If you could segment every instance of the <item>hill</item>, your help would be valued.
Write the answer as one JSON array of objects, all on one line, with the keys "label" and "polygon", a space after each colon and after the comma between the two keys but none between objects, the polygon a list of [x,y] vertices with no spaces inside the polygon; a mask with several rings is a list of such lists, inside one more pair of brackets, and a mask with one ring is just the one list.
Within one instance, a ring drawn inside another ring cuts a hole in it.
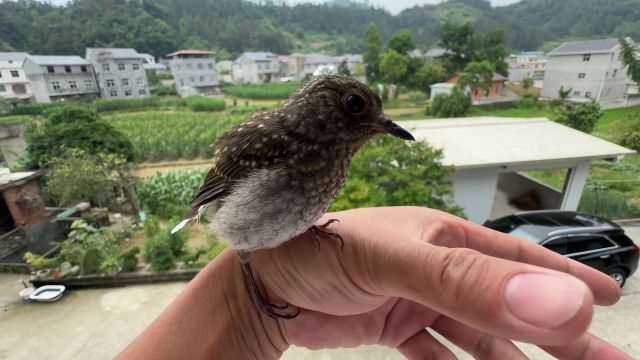
[{"label": "hill", "polygon": [[130,47],[159,56],[180,48],[201,48],[218,50],[223,58],[249,50],[268,50],[278,53],[319,50],[335,53],[364,51],[362,35],[367,24],[372,21],[377,23],[384,40],[399,29],[410,29],[419,47],[423,49],[436,45],[441,25],[446,22],[472,22],[481,31],[503,26],[506,30],[507,45],[515,50],[537,49],[549,42],[580,38],[593,38],[615,36],[629,36],[640,40],[640,0],[618,0],[611,2],[596,0],[525,0],[509,6],[492,8],[486,0],[450,0],[437,5],[415,6],[394,16],[382,9],[365,6],[357,1],[343,0],[322,5],[306,4],[291,6],[269,1],[259,4],[243,0],[77,0],[63,7],[32,0],[0,1],[0,50],[7,51],[15,50],[41,54],[84,54],[85,47],[100,47],[107,46]]}]

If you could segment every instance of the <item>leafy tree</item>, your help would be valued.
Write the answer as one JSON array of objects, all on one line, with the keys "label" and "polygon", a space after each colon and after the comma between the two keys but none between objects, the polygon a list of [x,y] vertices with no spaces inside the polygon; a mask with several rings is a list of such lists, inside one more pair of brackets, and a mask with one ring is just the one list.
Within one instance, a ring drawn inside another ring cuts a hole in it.
[{"label": "leafy tree", "polygon": [[450,94],[440,94],[436,95],[431,104],[430,108],[428,108],[431,116],[438,118],[450,118],[463,116],[467,113],[471,106],[471,101],[468,95],[462,90],[460,86],[455,86]]},{"label": "leafy tree", "polygon": [[533,79],[529,77],[522,78],[521,85],[525,92],[526,93],[528,94],[529,89],[534,86],[534,81]]},{"label": "leafy tree", "polygon": [[475,57],[475,47],[473,43],[474,33],[474,29],[471,23],[467,23],[460,25],[456,25],[452,23],[445,23],[442,27],[439,44],[443,48],[449,50],[444,56],[447,66],[449,72],[454,72],[462,70],[470,60],[470,59]]},{"label": "leafy tree", "polygon": [[80,201],[89,201],[93,204],[101,207],[113,205],[115,195],[114,190],[119,183],[114,173],[115,169],[123,164],[124,160],[117,155],[97,154],[90,154],[83,150],[77,149],[69,149],[63,156],[55,158],[49,163],[49,171],[44,189],[45,195],[59,206],[67,206],[74,205]]},{"label": "leafy tree", "polygon": [[28,167],[35,168],[46,165],[55,158],[64,156],[68,149],[81,149],[91,154],[116,154],[131,162],[134,156],[132,144],[125,136],[99,117],[98,113],[86,107],[74,106],[65,106],[60,108],[54,108],[45,121],[28,129],[26,133],[28,160]]},{"label": "leafy tree", "polygon": [[380,64],[380,74],[383,79],[391,83],[399,83],[404,77],[408,69],[409,62],[408,57],[400,54],[393,50],[388,50],[381,59]]},{"label": "leafy tree", "polygon": [[492,83],[493,74],[495,70],[493,64],[488,61],[482,61],[478,62],[471,62],[465,67],[464,72],[460,79],[460,85],[463,89],[469,87],[471,91],[475,91],[477,89],[483,89],[485,93],[488,93],[491,87]]},{"label": "leafy tree", "polygon": [[354,157],[344,189],[331,206],[331,211],[335,211],[368,206],[390,206],[407,205],[426,206],[461,215],[461,210],[450,202],[452,187],[449,177],[452,169],[441,164],[442,156],[442,151],[433,149],[423,142],[418,142],[409,144],[390,137],[375,137]]},{"label": "leafy tree", "polygon": [[416,46],[410,31],[406,30],[403,30],[396,33],[389,38],[388,43],[388,48],[393,50],[400,54],[405,55],[410,51],[416,48]]},{"label": "leafy tree", "polygon": [[493,65],[494,71],[502,75],[507,76],[508,74],[508,65],[504,60],[508,53],[504,45],[504,29],[497,29],[484,33],[474,35],[473,46],[475,46],[475,51],[470,56],[473,61],[488,61]]},{"label": "leafy tree", "polygon": [[339,65],[337,70],[339,74],[350,75],[351,75],[351,73],[348,67],[346,59],[343,59],[343,60]]},{"label": "leafy tree", "polygon": [[603,115],[599,104],[593,101],[585,104],[566,104],[557,110],[557,122],[587,133],[591,133],[595,127],[599,118]]},{"label": "leafy tree", "polygon": [[423,65],[414,76],[411,77],[413,81],[409,84],[414,88],[429,94],[431,85],[439,82],[443,80],[445,76],[445,70],[443,66],[438,62],[430,62],[430,63]]},{"label": "leafy tree", "polygon": [[627,68],[627,72],[630,78],[640,87],[640,60],[636,59],[635,53],[636,49],[625,39],[621,38],[620,41],[622,52],[622,60],[624,64]]},{"label": "leafy tree", "polygon": [[363,56],[363,61],[365,64],[365,73],[367,80],[372,83],[380,79],[380,57],[382,46],[382,41],[376,24],[372,22],[367,27],[364,36],[367,49]]}]

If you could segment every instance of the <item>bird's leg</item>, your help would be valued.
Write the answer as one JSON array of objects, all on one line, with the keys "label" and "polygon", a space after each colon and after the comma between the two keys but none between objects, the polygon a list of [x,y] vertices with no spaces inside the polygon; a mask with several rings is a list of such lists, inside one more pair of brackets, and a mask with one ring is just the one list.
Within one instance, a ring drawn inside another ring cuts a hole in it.
[{"label": "bird's leg", "polygon": [[344,240],[339,234],[325,230],[328,226],[334,223],[339,223],[339,220],[335,219],[330,219],[325,223],[321,225],[312,225],[309,231],[315,242],[318,248],[320,247],[320,236],[329,236],[339,240],[341,244],[341,250],[345,249],[344,248]]},{"label": "bird's leg", "polygon": [[263,313],[276,320],[279,318],[284,319],[291,319],[297,317],[301,311],[299,307],[296,312],[292,314],[282,314],[273,310],[276,309],[282,310],[288,308],[290,304],[280,305],[270,304],[261,293],[257,285],[254,277],[252,271],[249,260],[249,252],[242,250],[238,250],[238,253],[249,287],[255,296],[259,307]]}]

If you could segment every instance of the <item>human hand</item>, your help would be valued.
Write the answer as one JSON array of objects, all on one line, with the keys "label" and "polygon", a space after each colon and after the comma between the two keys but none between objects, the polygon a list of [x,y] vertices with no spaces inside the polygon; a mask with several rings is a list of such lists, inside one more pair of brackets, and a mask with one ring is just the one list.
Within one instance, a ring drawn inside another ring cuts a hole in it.
[{"label": "human hand", "polygon": [[[604,274],[526,241],[482,227],[441,212],[423,208],[397,207],[363,209],[327,214],[319,223],[334,217],[341,222],[327,229],[338,233],[346,240],[344,249],[333,239],[322,240],[319,250],[309,235],[303,235],[274,249],[255,251],[250,255],[254,274],[263,285],[272,303],[287,303],[301,308],[300,315],[292,320],[277,320],[278,331],[267,331],[271,344],[290,344],[314,349],[357,346],[364,344],[378,344],[396,348],[409,359],[435,358],[440,360],[456,357],[424,328],[431,328],[477,358],[527,358],[510,340],[516,340],[536,344],[557,358],[608,359],[631,359],[626,354],[586,331],[592,317],[594,304],[611,305],[620,298],[620,290],[616,283]],[[271,328],[273,320],[261,314],[265,328]]]}]

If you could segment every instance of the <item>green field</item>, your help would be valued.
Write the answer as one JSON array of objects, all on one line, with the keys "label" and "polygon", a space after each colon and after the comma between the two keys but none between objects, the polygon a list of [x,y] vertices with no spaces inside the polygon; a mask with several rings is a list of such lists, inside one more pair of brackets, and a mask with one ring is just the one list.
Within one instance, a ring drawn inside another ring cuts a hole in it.
[{"label": "green field", "polygon": [[175,111],[149,111],[130,113],[119,113],[102,117],[128,137],[133,144],[136,155],[138,161],[148,162],[168,160],[205,158],[212,155],[209,145],[221,134],[233,125],[248,119],[251,114],[233,115],[227,112],[216,113],[194,112],[187,110],[179,110]]},{"label": "green field", "polygon": [[289,95],[304,85],[304,82],[300,81],[291,81],[293,82],[281,83],[251,84],[241,85],[232,85],[224,87],[224,91],[227,96],[231,96],[248,99],[265,100],[282,100],[287,99]]}]

